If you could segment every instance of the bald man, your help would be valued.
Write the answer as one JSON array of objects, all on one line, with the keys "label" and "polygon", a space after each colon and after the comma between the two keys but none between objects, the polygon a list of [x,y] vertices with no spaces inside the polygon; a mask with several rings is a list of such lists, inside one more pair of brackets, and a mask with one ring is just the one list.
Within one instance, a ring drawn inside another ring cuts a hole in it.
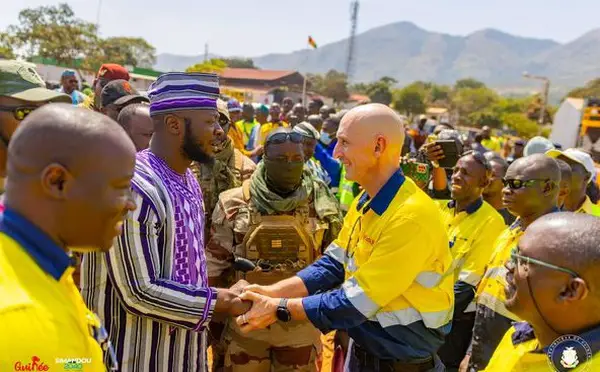
[{"label": "bald man", "polygon": [[506,269],[503,265],[510,256],[512,250],[528,227],[537,219],[544,215],[557,211],[560,177],[560,169],[555,160],[542,154],[535,154],[514,161],[509,167],[504,178],[503,203],[511,214],[517,216],[517,220],[497,238],[493,253],[484,276],[479,285],[476,295],[476,315],[470,349],[461,364],[461,371],[479,371],[485,369],[493,352],[505,333],[514,321],[518,321],[519,317],[504,306],[505,294],[504,290]]},{"label": "bald man", "polygon": [[426,371],[443,370],[435,355],[450,327],[453,305],[453,277],[442,275],[450,269],[452,261],[445,231],[437,208],[433,201],[410,180],[405,178],[399,168],[404,129],[401,119],[393,110],[381,104],[369,104],[353,108],[343,119],[337,132],[338,143],[333,154],[346,166],[348,179],[360,183],[364,190],[352,204],[345,218],[342,230],[320,259],[293,277],[268,286],[249,285],[240,298],[254,302],[251,311],[235,320],[245,332],[268,327],[272,323],[307,319],[324,333],[334,329],[347,330],[354,343],[349,350],[348,366],[350,371]]},{"label": "bald man", "polygon": [[[86,308],[72,278],[74,269],[69,250],[106,252],[111,247],[114,237],[120,234],[124,216],[136,208],[129,191],[135,163],[135,148],[121,127],[105,116],[70,104],[50,104],[36,110],[24,119],[12,137],[9,147],[8,174],[4,198],[6,209],[0,222],[0,348],[0,371],[23,370],[16,367],[36,363],[39,370],[65,369],[58,358],[82,358],[90,361],[85,366],[86,371],[104,371],[103,354],[98,340],[103,328],[95,315]],[[111,360],[111,366],[117,368],[115,360]]]},{"label": "bald man", "polygon": [[541,217],[528,228],[507,265],[506,307],[519,316],[524,322],[515,323],[506,334],[493,356],[486,371],[551,371],[550,364],[560,371],[569,370],[577,367],[576,371],[598,371],[600,366],[600,293],[597,289],[600,285],[600,251],[597,246],[600,241],[600,218],[586,214],[563,212]]}]

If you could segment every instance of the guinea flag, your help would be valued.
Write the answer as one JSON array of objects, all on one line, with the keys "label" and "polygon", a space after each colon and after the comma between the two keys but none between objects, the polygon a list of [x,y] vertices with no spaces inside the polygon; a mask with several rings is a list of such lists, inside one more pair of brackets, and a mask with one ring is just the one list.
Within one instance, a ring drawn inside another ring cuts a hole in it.
[{"label": "guinea flag", "polygon": [[310,35],[308,38],[308,43],[312,48],[316,49],[317,47],[317,45],[313,38]]}]

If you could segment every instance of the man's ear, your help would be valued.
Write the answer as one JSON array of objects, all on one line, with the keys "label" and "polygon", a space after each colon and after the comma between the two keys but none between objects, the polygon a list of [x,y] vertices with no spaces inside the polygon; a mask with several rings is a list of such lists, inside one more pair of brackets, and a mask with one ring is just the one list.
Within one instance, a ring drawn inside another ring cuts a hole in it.
[{"label": "man's ear", "polygon": [[383,153],[386,150],[387,144],[385,137],[379,135],[379,136],[376,137],[376,142],[374,150],[374,157],[379,158]]},{"label": "man's ear", "polygon": [[164,121],[165,122],[166,130],[170,133],[174,135],[179,135],[183,133],[183,126],[184,124],[182,120],[176,116],[171,114],[165,116]]},{"label": "man's ear", "polygon": [[42,190],[47,195],[48,195],[54,199],[60,200],[65,199],[73,185],[74,178],[70,173],[63,165],[56,163],[51,163],[43,169],[40,177]]}]

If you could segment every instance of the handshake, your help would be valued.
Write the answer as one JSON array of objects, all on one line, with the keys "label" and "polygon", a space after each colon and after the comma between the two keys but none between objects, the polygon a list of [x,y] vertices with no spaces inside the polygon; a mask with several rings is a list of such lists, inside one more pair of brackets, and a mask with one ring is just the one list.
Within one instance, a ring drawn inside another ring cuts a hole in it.
[{"label": "handshake", "polygon": [[242,332],[246,333],[255,330],[266,328],[277,321],[276,312],[280,299],[275,297],[276,293],[268,286],[262,286],[249,283],[242,279],[228,289],[230,294],[234,296],[231,301],[228,311],[229,315],[236,317],[235,320]]}]

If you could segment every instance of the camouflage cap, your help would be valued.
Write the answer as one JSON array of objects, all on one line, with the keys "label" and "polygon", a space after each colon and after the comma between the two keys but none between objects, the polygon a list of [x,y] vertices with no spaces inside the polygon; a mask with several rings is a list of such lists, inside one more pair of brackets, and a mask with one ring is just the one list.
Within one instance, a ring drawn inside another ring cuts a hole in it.
[{"label": "camouflage cap", "polygon": [[7,96],[26,101],[33,102],[45,102],[50,101],[72,103],[71,97],[63,93],[47,89],[43,80],[39,75],[31,63],[13,60],[0,60],[0,96]]},{"label": "camouflage cap", "polygon": [[227,102],[224,101],[220,99],[218,99],[217,102],[217,108],[219,115],[221,115],[225,117],[229,123],[231,120],[229,114],[228,106]]}]

